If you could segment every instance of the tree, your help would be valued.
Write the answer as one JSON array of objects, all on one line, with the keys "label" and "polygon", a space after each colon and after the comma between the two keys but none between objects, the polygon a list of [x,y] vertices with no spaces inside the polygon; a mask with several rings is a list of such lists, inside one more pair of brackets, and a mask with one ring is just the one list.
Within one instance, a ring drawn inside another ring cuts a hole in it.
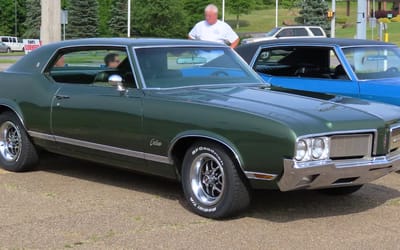
[{"label": "tree", "polygon": [[227,3],[227,6],[231,13],[235,14],[236,16],[236,29],[238,29],[240,25],[240,21],[239,19],[241,14],[248,14],[254,9],[255,5],[255,0],[237,0],[235,1],[231,1]]},{"label": "tree", "polygon": [[184,10],[187,16],[187,22],[189,26],[193,26],[198,22],[202,20],[204,20],[204,10],[206,6],[210,3],[208,0],[185,0],[184,3]]},{"label": "tree", "polygon": [[26,28],[25,32],[22,37],[29,38],[40,38],[41,13],[41,1],[39,0],[27,0],[26,3],[26,8],[30,11],[27,11],[26,19],[24,25]]},{"label": "tree", "polygon": [[321,26],[323,29],[328,31],[330,28],[330,23],[326,17],[326,14],[329,9],[327,2],[323,0],[303,0],[298,3],[300,10],[299,12],[300,16],[296,18],[296,22],[306,25],[312,25]]},{"label": "tree", "polygon": [[111,36],[118,37],[126,37],[127,35],[127,11],[128,1],[126,0],[114,0],[112,2],[110,15],[111,17],[108,22],[109,29],[109,33]]},{"label": "tree", "polygon": [[187,17],[185,14],[182,1],[168,0],[142,0],[135,3],[134,20],[135,30],[143,36],[154,37],[169,37],[180,38],[187,37],[187,32],[189,29],[187,23]]},{"label": "tree", "polygon": [[98,0],[69,0],[69,18],[67,28],[67,32],[66,36],[69,38],[98,37]]},{"label": "tree", "polygon": [[[25,0],[0,0],[0,34],[5,35],[20,36],[24,33],[25,28],[23,24],[25,20],[26,14]],[[17,34],[14,33],[17,32]],[[16,14],[15,12],[16,9]]]},{"label": "tree", "polygon": [[111,34],[109,26],[109,20],[115,15],[112,15],[111,8],[113,1],[114,3],[117,1],[107,0],[98,0],[99,8],[98,10],[99,14],[99,36],[105,37],[110,36],[111,36]]}]

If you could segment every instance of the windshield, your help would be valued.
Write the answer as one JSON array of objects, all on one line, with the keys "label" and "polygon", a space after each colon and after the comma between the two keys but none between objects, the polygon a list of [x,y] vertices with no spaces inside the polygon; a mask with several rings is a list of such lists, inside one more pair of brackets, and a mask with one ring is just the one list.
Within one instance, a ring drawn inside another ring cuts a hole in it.
[{"label": "windshield", "polygon": [[212,48],[208,47],[158,47],[156,48],[139,48],[135,49],[136,54],[146,87],[151,88],[170,88],[191,86],[204,85],[230,84],[251,83],[262,83],[262,81],[255,72],[236,55],[231,49],[223,47]]},{"label": "windshield", "polygon": [[400,77],[400,49],[396,47],[392,46],[378,47],[367,47],[347,48],[343,49],[345,55],[349,63],[357,76],[359,80],[379,79],[386,78],[395,78]]}]

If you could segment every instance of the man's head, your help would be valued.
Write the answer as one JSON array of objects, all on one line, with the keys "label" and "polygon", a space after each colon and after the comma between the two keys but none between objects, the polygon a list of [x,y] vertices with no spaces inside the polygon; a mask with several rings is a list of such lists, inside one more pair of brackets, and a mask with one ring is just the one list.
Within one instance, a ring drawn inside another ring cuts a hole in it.
[{"label": "man's head", "polygon": [[208,24],[212,25],[216,23],[218,19],[218,8],[214,4],[210,4],[206,6],[205,11],[205,20],[206,20]]},{"label": "man's head", "polygon": [[110,53],[105,56],[104,61],[106,65],[106,67],[111,68],[117,68],[120,62],[119,57],[119,55],[115,53]]}]

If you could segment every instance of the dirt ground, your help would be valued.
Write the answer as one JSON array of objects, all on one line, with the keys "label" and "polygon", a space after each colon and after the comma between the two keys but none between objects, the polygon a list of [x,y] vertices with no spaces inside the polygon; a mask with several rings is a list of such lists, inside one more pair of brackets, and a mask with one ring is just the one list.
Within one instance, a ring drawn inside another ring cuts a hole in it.
[{"label": "dirt ground", "polygon": [[171,182],[165,180],[61,156],[45,154],[37,171],[23,173],[12,173],[0,170],[0,249],[61,249],[65,248],[90,249],[400,249],[400,174],[393,173],[373,183],[367,184],[359,191],[349,196],[337,197],[327,196],[314,191],[302,191],[282,193],[277,191],[254,191],[251,207],[238,217],[221,221],[206,219],[193,214],[187,210],[179,183]]}]

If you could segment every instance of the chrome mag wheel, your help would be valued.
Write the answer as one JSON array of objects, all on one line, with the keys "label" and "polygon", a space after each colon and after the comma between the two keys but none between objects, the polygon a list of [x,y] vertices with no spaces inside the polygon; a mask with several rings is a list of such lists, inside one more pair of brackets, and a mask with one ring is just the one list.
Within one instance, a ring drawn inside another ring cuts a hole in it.
[{"label": "chrome mag wheel", "polygon": [[216,157],[208,153],[202,153],[197,156],[193,161],[190,170],[190,183],[192,191],[194,195],[202,204],[210,206],[216,204],[220,200],[224,193],[225,189],[225,176],[223,167]]},{"label": "chrome mag wheel", "polygon": [[0,153],[4,160],[9,161],[9,162],[18,160],[21,154],[22,140],[21,134],[17,126],[13,123],[9,121],[7,121],[2,124],[0,128]]}]

